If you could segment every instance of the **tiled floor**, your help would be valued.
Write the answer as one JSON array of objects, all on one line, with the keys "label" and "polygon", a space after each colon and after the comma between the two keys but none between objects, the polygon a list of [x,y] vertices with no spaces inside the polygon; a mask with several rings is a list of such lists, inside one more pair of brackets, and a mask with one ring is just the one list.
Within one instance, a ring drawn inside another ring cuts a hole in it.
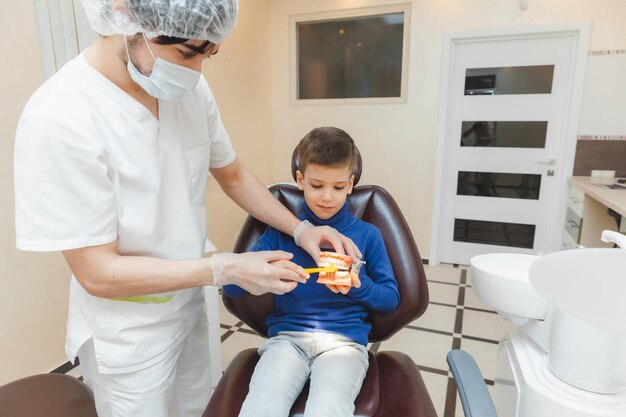
[{"label": "tiled floor", "polygon": [[[491,390],[494,378],[498,341],[511,326],[494,312],[483,305],[474,295],[471,288],[471,279],[467,268],[448,265],[425,266],[429,283],[430,303],[424,315],[378,346],[370,347],[371,349],[400,351],[409,355],[420,369],[439,417],[461,417],[463,414],[445,359],[447,352],[454,348],[462,348],[474,356]],[[258,336],[221,306],[222,362],[224,370],[236,354],[243,349],[260,346],[265,339]]]},{"label": "tiled floor", "polygon": [[[506,330],[512,328],[510,324],[480,302],[472,291],[469,270],[465,267],[456,267],[449,265],[439,265],[434,267],[426,265],[426,271],[429,283],[430,303],[424,315],[384,342],[369,349],[401,351],[410,356],[419,368],[427,387],[439,417],[464,417],[445,358],[449,350],[456,348],[464,349],[474,356],[491,392],[494,379],[498,342]],[[224,370],[237,353],[244,349],[259,347],[265,340],[228,312],[223,306],[220,298],[220,320],[222,347],[222,366]],[[80,365],[68,372],[76,376],[80,376]]]}]

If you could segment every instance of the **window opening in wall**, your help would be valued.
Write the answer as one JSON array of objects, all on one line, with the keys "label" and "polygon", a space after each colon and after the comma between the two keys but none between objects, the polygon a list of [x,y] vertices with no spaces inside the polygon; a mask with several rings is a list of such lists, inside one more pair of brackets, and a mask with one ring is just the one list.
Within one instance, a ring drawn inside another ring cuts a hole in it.
[{"label": "window opening in wall", "polygon": [[361,98],[384,97],[402,97],[403,57],[405,22],[405,11],[372,15],[301,22],[296,22],[297,86],[297,100],[315,99]]}]

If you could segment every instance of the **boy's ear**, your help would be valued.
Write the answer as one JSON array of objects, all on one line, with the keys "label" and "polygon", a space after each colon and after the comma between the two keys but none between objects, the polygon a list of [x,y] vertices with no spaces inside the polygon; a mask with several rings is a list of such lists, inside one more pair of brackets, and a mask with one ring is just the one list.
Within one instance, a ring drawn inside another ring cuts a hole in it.
[{"label": "boy's ear", "polygon": [[296,170],[296,180],[297,186],[300,191],[303,191],[303,176],[300,170]]},{"label": "boy's ear", "polygon": [[355,174],[351,175],[348,186],[349,187],[348,191],[348,195],[352,193],[353,187],[354,186]]}]

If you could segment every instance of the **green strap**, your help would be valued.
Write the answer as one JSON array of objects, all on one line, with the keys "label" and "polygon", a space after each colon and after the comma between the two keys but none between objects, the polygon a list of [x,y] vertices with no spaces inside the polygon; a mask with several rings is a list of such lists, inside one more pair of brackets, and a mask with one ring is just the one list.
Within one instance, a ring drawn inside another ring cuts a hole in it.
[{"label": "green strap", "polygon": [[112,300],[123,301],[133,302],[140,303],[150,303],[159,304],[164,303],[170,301],[173,297],[173,295],[165,296],[161,297],[151,296],[144,296],[124,297],[114,298]]}]

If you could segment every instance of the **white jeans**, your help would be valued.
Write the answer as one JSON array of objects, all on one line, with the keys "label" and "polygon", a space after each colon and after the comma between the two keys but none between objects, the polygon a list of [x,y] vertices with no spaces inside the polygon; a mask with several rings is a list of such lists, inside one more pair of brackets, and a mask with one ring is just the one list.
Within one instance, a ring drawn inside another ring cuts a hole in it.
[{"label": "white jeans", "polygon": [[249,392],[242,406],[239,417],[287,417],[295,400],[310,376],[310,387],[304,417],[344,417],[353,416],[355,399],[359,392],[368,367],[368,355],[365,347],[337,334],[320,332],[281,332],[269,340],[259,348],[260,359],[254,371],[250,384]]},{"label": "white jeans", "polygon": [[91,339],[83,345],[79,351],[80,364],[85,382],[94,393],[98,417],[200,417],[207,405],[211,394],[207,324],[203,319],[199,324],[171,355],[170,359],[164,360],[149,367],[135,372],[116,374],[102,374],[98,372],[93,342]]}]

